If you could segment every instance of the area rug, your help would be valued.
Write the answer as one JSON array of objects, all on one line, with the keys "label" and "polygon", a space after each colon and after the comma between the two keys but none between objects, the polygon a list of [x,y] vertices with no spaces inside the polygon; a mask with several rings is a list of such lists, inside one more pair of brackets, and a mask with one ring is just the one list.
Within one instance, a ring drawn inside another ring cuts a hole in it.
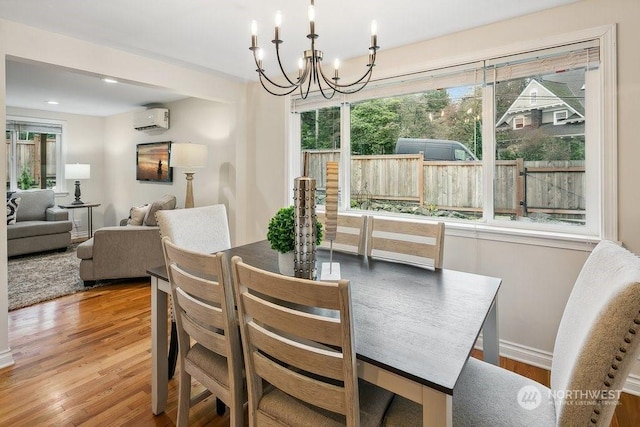
[{"label": "area rug", "polygon": [[9,310],[13,310],[74,293],[85,290],[84,284],[79,275],[79,268],[80,260],[76,255],[77,245],[72,245],[64,252],[49,252],[10,258],[8,262],[8,302]]}]

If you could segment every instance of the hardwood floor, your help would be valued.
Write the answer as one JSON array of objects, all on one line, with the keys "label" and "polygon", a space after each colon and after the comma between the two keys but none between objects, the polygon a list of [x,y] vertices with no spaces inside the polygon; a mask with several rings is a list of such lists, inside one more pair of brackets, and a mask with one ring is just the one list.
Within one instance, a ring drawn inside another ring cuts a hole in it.
[{"label": "hardwood floor", "polygon": [[[177,376],[170,382],[167,412],[155,417],[151,412],[150,357],[150,287],[147,281],[134,281],[106,286],[9,312],[9,341],[16,365],[0,370],[0,426],[74,426],[78,425],[139,426],[174,426],[177,412]],[[612,427],[628,427],[640,425],[640,397],[623,394],[612,423]],[[229,426],[228,416],[215,416],[215,399],[211,397],[192,408],[190,415],[190,426]],[[503,358],[501,365],[548,385],[549,375],[548,371]]]}]

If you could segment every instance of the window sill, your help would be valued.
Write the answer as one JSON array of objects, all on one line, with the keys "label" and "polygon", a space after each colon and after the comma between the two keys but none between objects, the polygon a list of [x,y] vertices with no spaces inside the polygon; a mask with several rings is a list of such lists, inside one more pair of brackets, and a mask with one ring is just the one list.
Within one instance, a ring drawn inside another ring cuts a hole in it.
[{"label": "window sill", "polygon": [[[590,252],[600,242],[601,238],[590,235],[557,231],[527,229],[523,228],[502,226],[497,224],[478,223],[455,221],[444,221],[446,225],[445,230],[445,235],[465,238],[486,240],[510,243],[522,244]],[[377,212],[357,210],[340,211],[341,214],[354,216],[362,215],[390,217],[396,219],[413,221],[417,220],[432,221],[438,221],[443,219],[438,217],[419,217],[400,215],[381,215]],[[319,207],[318,212],[324,212],[324,206]]]},{"label": "window sill", "polygon": [[523,229],[512,227],[503,227],[485,224],[469,224],[453,222],[447,222],[445,234],[452,236],[521,244],[549,247],[585,251],[590,252],[601,239],[594,236],[579,234]]}]

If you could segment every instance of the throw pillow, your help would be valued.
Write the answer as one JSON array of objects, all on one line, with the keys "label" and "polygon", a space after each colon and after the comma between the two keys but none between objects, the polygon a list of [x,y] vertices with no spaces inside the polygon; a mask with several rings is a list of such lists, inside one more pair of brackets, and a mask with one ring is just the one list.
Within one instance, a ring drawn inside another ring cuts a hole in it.
[{"label": "throw pillow", "polygon": [[128,225],[143,225],[144,220],[147,213],[149,209],[149,204],[147,204],[137,207],[131,207],[130,212],[129,218],[127,222]]},{"label": "throw pillow", "polygon": [[21,198],[19,197],[15,197],[17,198],[12,198],[8,200],[7,201],[7,225],[14,224],[16,223],[17,217],[17,212]]},{"label": "throw pillow", "polygon": [[157,224],[155,214],[158,210],[171,210],[175,208],[176,204],[176,200],[175,196],[171,195],[165,195],[164,197],[154,202],[150,207],[145,216],[144,225],[151,226],[156,226]]}]

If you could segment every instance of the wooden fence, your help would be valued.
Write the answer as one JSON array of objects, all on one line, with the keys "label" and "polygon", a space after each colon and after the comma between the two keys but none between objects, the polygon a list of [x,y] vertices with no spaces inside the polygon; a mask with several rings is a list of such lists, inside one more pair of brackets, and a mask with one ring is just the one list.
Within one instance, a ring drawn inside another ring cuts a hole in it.
[{"label": "wooden fence", "polygon": [[[18,179],[24,167],[39,186],[42,178],[42,174],[40,158],[41,157],[40,148],[40,144],[32,141],[25,141],[19,140],[16,145],[16,153],[15,157],[18,167],[17,169]],[[56,176],[55,149],[55,140],[48,140],[46,143],[46,158],[51,160],[45,167],[44,175],[45,180],[55,180]],[[10,141],[7,141],[6,148],[6,154],[7,158],[11,158],[11,150]]]},{"label": "wooden fence", "polygon": [[[481,161],[423,161],[422,155],[408,155],[351,156],[351,196],[355,199],[391,200],[412,202],[435,209],[469,212],[482,212],[482,202],[483,170]],[[497,161],[494,176],[494,208],[496,213],[524,216],[534,212],[563,215],[584,215],[585,205],[585,174],[584,161],[547,161],[525,162],[520,159],[512,161]],[[324,150],[307,153],[309,176],[315,177],[318,190],[325,188],[325,177],[326,161],[339,161],[339,151]]]}]

